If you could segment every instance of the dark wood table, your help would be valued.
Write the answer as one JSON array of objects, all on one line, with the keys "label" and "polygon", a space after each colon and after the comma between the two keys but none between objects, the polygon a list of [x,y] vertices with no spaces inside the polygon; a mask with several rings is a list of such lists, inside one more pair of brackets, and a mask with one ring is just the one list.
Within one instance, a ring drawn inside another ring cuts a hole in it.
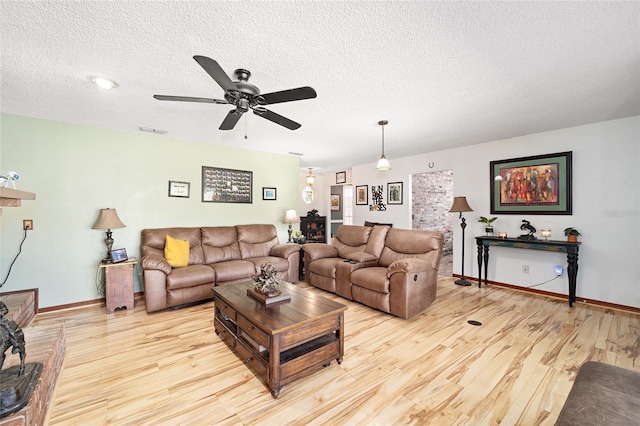
[{"label": "dark wood table", "polygon": [[514,238],[503,238],[492,236],[478,236],[476,239],[477,247],[478,275],[478,286],[481,286],[482,276],[482,266],[484,261],[484,277],[485,285],[487,285],[487,274],[489,255],[489,246],[497,246],[524,249],[542,250],[547,251],[563,252],[567,253],[567,272],[569,287],[568,301],[570,308],[576,300],[576,292],[578,265],[578,257],[580,242],[572,242],[556,240],[533,240]]},{"label": "dark wood table", "polygon": [[247,289],[253,288],[253,282],[240,283],[214,287],[215,318],[214,323],[216,333],[270,389],[273,397],[277,398],[282,386],[294,380],[312,373],[329,365],[334,358],[341,364],[344,352],[344,313],[346,306],[289,283],[281,283],[281,291],[291,294],[290,301],[266,305],[247,295]]}]

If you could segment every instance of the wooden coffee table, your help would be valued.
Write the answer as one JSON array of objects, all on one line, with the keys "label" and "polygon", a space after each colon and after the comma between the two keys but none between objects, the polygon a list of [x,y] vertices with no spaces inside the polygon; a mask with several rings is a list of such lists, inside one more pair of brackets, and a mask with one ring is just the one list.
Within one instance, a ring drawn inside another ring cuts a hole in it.
[{"label": "wooden coffee table", "polygon": [[216,333],[270,389],[273,397],[277,398],[283,385],[328,366],[333,358],[342,363],[344,351],[344,313],[346,306],[289,283],[281,283],[281,291],[289,293],[291,297],[290,301],[266,305],[247,295],[247,289],[253,288],[253,282],[240,283],[214,287],[215,318],[214,323]]}]

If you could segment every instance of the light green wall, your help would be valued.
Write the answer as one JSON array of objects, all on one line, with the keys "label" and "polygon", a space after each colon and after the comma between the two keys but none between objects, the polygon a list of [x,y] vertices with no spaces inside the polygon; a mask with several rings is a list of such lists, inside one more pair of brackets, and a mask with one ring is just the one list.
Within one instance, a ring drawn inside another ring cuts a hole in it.
[{"label": "light green wall", "polygon": [[[0,281],[4,279],[23,237],[22,219],[34,219],[34,230],[29,232],[20,254],[2,291],[36,287],[40,289],[40,307],[55,306],[97,299],[96,276],[99,261],[105,254],[105,232],[91,229],[101,208],[116,208],[119,216],[128,227],[113,230],[114,248],[125,247],[130,257],[139,257],[140,231],[145,228],[177,226],[210,226],[255,223],[271,223],[277,226],[280,241],[287,240],[286,225],[281,223],[286,209],[298,207],[299,161],[297,157],[188,142],[161,136],[112,130],[3,114],[0,118],[0,172],[14,170],[19,173],[18,189],[36,193],[36,201],[24,201],[21,208],[4,208],[0,221]],[[201,203],[201,169],[202,165],[253,171],[253,204]],[[191,182],[191,195],[189,199],[168,197],[168,180]],[[277,201],[262,201],[262,190],[264,186],[277,188]],[[143,290],[137,277],[135,291]]]}]

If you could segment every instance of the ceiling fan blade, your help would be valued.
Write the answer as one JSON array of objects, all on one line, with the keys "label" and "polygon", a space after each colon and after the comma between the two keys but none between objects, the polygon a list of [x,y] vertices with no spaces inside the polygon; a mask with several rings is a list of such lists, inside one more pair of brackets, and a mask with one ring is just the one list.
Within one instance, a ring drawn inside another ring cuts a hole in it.
[{"label": "ceiling fan blade", "polygon": [[243,114],[234,109],[229,112],[223,121],[219,128],[219,130],[232,130]]},{"label": "ceiling fan blade", "polygon": [[204,103],[223,104],[229,104],[226,100],[213,99],[209,98],[193,97],[179,96],[157,95],[152,96],[157,100],[168,101],[174,101],[197,102]]},{"label": "ceiling fan blade", "polygon": [[314,89],[308,86],[298,88],[275,92],[260,95],[265,99],[267,105],[285,102],[316,98],[317,95]]},{"label": "ceiling fan blade", "polygon": [[197,55],[193,57],[204,70],[223,88],[225,92],[237,90],[237,87],[216,61],[210,58],[203,56]]},{"label": "ceiling fan blade", "polygon": [[271,121],[275,123],[285,127],[291,130],[295,130],[301,127],[301,124],[295,122],[289,119],[271,111],[264,108],[254,109],[254,114]]}]

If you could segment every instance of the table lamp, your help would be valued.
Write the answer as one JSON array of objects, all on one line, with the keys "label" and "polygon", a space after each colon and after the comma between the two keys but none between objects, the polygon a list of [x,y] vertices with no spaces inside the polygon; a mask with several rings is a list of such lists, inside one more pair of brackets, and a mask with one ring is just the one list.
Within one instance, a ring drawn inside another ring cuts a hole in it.
[{"label": "table lamp", "polygon": [[463,286],[469,286],[472,284],[465,279],[464,270],[464,263],[465,241],[465,233],[466,223],[465,219],[462,215],[462,212],[466,212],[473,211],[467,202],[466,197],[463,196],[459,197],[454,197],[453,204],[449,212],[459,212],[459,218],[461,219],[462,237],[462,269],[461,278],[455,281],[455,284]]},{"label": "table lamp", "polygon": [[111,229],[127,227],[119,218],[115,209],[105,208],[107,209],[101,209],[99,216],[92,229],[97,229],[106,230],[106,236],[105,243],[107,247],[107,259],[110,259],[113,244],[112,233]]},{"label": "table lamp", "polygon": [[288,224],[288,239],[287,243],[292,243],[292,224],[295,223],[299,223],[300,221],[296,211],[293,209],[291,209],[286,211],[285,216],[282,222]]}]

